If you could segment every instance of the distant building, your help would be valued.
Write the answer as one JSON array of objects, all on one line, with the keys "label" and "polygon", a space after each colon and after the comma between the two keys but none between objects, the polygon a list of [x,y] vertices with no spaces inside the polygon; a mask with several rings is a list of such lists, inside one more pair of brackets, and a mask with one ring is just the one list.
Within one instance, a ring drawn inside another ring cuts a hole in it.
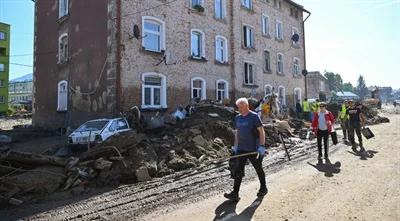
[{"label": "distant building", "polygon": [[10,105],[23,106],[30,108],[32,104],[32,98],[33,80],[33,76],[32,74],[28,74],[21,77],[11,80],[10,79],[9,86],[9,101]]},{"label": "distant building", "polygon": [[327,78],[318,71],[312,71],[314,72],[309,72],[307,76],[307,94],[308,98],[313,98],[330,97],[332,96],[332,92],[331,92]]},{"label": "distant building", "polygon": [[339,92],[335,93],[335,94],[337,98],[337,99],[342,100],[359,100],[360,98],[360,97],[352,92],[346,91],[342,91],[344,92]]},{"label": "distant building", "polygon": [[10,25],[3,23],[0,22],[0,114],[8,111],[8,89],[9,69],[9,60],[10,38]]}]

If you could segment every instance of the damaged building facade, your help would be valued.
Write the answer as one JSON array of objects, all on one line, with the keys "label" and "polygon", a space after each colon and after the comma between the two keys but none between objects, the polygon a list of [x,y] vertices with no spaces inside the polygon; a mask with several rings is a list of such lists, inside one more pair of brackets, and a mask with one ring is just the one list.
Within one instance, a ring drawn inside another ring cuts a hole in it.
[{"label": "damaged building facade", "polygon": [[[283,105],[293,108],[296,100],[301,100],[304,95],[304,78],[301,71],[305,69],[304,21],[303,12],[308,12],[301,6],[289,0],[179,0],[175,1],[153,0],[142,1],[114,0],[91,0],[84,1],[72,0],[60,0],[54,1],[36,0],[34,91],[34,124],[38,126],[62,127],[79,124],[86,120],[102,116],[110,116],[129,111],[132,106],[137,106],[145,113],[163,112],[170,113],[180,105],[187,105],[196,98],[203,100],[233,100],[242,96],[260,98],[274,90]],[[48,51],[57,51],[57,53],[44,53]]]}]

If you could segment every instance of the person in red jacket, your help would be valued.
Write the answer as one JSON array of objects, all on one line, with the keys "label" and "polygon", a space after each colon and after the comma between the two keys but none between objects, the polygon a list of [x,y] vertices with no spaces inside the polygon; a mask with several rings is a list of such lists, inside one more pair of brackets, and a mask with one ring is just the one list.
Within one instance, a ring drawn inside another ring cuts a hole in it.
[{"label": "person in red jacket", "polygon": [[318,160],[322,160],[322,139],[324,142],[325,159],[328,159],[328,140],[329,136],[333,129],[333,126],[335,122],[335,118],[333,114],[329,111],[326,108],[326,104],[322,102],[319,104],[320,110],[319,112],[315,112],[314,115],[312,123],[313,133],[317,136],[318,152]]}]

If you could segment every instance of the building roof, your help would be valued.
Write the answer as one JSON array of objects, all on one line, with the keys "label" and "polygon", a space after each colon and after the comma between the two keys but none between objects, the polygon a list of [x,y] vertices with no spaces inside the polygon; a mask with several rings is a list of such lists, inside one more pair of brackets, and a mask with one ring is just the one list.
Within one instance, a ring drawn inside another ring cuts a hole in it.
[{"label": "building roof", "polygon": [[308,75],[306,76],[320,76],[322,78],[327,79],[324,75],[319,72],[321,71],[312,71],[308,72]]},{"label": "building roof", "polygon": [[17,78],[10,80],[10,83],[14,83],[25,82],[33,81],[33,74],[31,73],[29,74],[27,74]]},{"label": "building roof", "polygon": [[286,0],[288,3],[306,12],[310,14],[312,14],[307,10],[301,5],[291,0]]},{"label": "building roof", "polygon": [[356,98],[360,97],[352,92],[346,91],[342,91],[344,92],[336,92],[336,96],[341,97],[350,97]]}]

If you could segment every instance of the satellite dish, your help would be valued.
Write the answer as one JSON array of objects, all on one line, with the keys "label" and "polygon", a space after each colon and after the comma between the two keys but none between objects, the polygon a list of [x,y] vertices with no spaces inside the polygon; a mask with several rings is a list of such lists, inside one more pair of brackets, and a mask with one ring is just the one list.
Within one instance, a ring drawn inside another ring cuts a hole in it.
[{"label": "satellite dish", "polygon": [[296,33],[292,35],[291,39],[292,41],[297,43],[299,40],[299,35]]},{"label": "satellite dish", "polygon": [[138,39],[141,38],[139,26],[135,24],[133,27],[133,34],[134,38]]}]

